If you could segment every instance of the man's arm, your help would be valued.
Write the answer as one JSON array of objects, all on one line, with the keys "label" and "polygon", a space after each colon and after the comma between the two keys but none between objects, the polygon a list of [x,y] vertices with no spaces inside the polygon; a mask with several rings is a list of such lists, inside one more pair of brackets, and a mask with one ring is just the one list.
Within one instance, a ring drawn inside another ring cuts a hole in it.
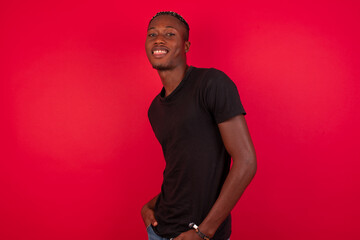
[{"label": "man's arm", "polygon": [[[256,157],[255,152],[245,119],[243,115],[239,115],[219,124],[218,125],[224,144],[233,161],[232,167],[225,181],[218,198],[205,219],[199,226],[199,230],[206,235],[210,237],[213,237],[217,229],[230,213],[248,185],[254,176],[257,168]],[[178,236],[175,240],[188,239],[200,239],[193,229]]]},{"label": "man's arm", "polygon": [[157,226],[158,223],[157,222],[154,215],[154,210],[156,202],[159,196],[159,194],[157,195],[142,207],[141,212],[142,217],[145,225],[146,227],[150,225]]}]

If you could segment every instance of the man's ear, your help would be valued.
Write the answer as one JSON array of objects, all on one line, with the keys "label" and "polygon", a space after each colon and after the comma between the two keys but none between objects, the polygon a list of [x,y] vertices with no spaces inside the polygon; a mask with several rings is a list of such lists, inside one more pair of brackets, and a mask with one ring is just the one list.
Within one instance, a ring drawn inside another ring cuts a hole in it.
[{"label": "man's ear", "polygon": [[189,41],[185,41],[185,52],[186,54],[189,50],[191,43]]}]

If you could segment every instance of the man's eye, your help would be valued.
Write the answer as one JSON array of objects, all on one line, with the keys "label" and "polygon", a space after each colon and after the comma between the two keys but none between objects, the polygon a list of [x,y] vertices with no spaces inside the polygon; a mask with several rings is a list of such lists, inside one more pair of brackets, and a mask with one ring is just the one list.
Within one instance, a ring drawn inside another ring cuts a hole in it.
[{"label": "man's eye", "polygon": [[150,33],[149,32],[148,37],[153,37],[157,35],[154,33]]},{"label": "man's eye", "polygon": [[168,37],[173,36],[176,34],[172,33],[167,33],[166,36],[170,36]]}]

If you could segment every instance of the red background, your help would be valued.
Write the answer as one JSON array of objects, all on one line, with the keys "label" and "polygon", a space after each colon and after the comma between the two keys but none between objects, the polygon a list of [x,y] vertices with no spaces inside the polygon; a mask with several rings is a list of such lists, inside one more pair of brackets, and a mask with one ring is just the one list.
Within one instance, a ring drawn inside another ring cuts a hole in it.
[{"label": "red background", "polygon": [[360,239],[359,226],[360,204],[359,147],[359,79],[359,35],[360,9],[358,1],[229,1],[145,1],[141,2],[101,1],[22,1],[1,1],[0,6],[0,89],[1,123],[0,188],[0,239],[87,239],[146,239],[146,234],[140,215],[140,206],[159,192],[164,164],[161,149],[153,134],[147,119],[148,106],[161,87],[159,78],[146,59],[144,44],[148,21],[158,10],[177,10],[190,24],[190,38],[192,45],[188,56],[190,64],[199,67],[216,67],[229,75],[237,85],[244,105],[248,113],[246,117],[257,152],[258,160],[258,173],[233,212],[233,239]]}]

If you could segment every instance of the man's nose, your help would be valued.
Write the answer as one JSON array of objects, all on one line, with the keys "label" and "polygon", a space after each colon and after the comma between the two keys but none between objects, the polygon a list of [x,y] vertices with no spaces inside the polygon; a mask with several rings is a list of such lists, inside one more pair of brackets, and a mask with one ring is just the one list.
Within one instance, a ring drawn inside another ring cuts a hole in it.
[{"label": "man's nose", "polygon": [[164,44],[165,42],[164,38],[162,37],[164,36],[158,35],[156,39],[155,38],[155,43],[158,44]]}]

